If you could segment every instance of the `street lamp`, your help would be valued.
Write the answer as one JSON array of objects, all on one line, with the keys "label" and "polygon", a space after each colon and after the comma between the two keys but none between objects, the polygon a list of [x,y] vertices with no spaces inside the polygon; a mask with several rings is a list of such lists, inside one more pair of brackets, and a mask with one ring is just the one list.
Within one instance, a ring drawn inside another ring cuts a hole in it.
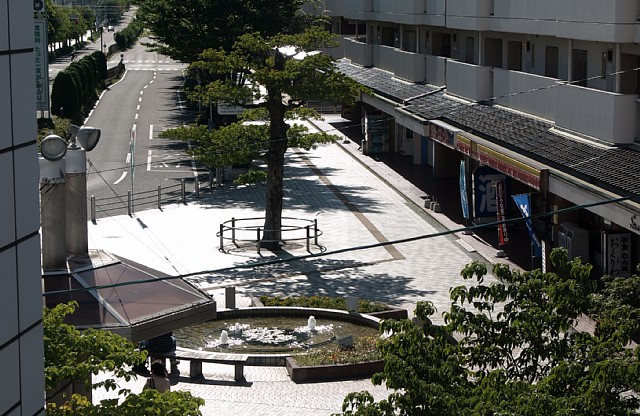
[{"label": "street lamp", "polygon": [[42,233],[42,266],[44,270],[67,270],[67,255],[88,255],[86,167],[86,152],[93,150],[99,141],[101,133],[98,128],[71,126],[71,142],[67,147],[67,142],[59,136],[49,135],[41,142],[41,152],[42,156],[39,160],[40,172],[41,213]]},{"label": "street lamp", "polygon": [[42,156],[39,160],[40,174],[41,215],[42,235],[42,266],[44,270],[66,270],[66,228],[65,203],[65,180],[64,176],[65,166],[64,157],[67,151],[67,142],[58,135],[49,135],[42,140],[41,147]]}]

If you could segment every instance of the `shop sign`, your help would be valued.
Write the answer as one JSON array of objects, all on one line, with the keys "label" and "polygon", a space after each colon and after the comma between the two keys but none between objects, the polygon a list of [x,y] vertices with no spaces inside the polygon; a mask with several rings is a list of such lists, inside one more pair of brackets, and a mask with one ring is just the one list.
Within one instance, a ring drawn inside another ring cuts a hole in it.
[{"label": "shop sign", "polygon": [[603,234],[604,241],[603,268],[603,273],[615,277],[629,277],[631,274],[631,237],[630,233],[610,233],[605,231]]},{"label": "shop sign", "polygon": [[537,190],[545,192],[548,187],[547,184],[548,170],[540,170],[526,164],[510,157],[481,145],[477,145],[477,157],[479,161]]},{"label": "shop sign", "polygon": [[244,107],[236,105],[232,105],[228,103],[222,102],[218,102],[217,105],[217,111],[219,115],[239,115],[243,113],[246,109]]},{"label": "shop sign", "polygon": [[437,141],[452,149],[454,148],[454,132],[432,122],[429,126],[429,137],[433,140]]},{"label": "shop sign", "polygon": [[470,139],[466,137],[459,133],[455,137],[455,149],[460,152],[466,155],[474,157],[475,149],[475,143]]},{"label": "shop sign", "polygon": [[499,181],[506,181],[506,175],[495,170],[487,166],[484,166],[476,169],[473,173],[473,177],[474,189],[473,193],[474,197],[474,215],[476,218],[481,217],[491,217],[495,218],[498,210],[497,203],[496,183]]},{"label": "shop sign", "polygon": [[38,18],[34,20],[34,35],[35,43],[34,47],[35,65],[36,97],[36,110],[45,111],[49,111],[49,85],[48,62],[47,23],[45,19]]}]

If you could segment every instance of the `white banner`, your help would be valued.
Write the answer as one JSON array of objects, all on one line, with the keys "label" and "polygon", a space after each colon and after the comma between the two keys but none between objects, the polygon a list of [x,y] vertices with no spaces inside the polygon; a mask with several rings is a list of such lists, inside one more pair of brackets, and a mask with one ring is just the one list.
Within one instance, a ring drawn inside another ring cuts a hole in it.
[{"label": "white banner", "polygon": [[49,85],[48,62],[47,22],[46,19],[38,18],[34,20],[34,39],[35,43],[34,47],[35,63],[36,87],[36,92],[37,110],[45,111],[49,112]]}]

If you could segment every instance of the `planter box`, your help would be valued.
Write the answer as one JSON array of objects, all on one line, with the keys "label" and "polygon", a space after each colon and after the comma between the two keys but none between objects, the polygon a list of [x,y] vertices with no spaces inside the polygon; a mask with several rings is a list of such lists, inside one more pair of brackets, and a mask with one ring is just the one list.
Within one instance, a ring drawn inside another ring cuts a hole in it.
[{"label": "planter box", "polygon": [[350,364],[323,365],[321,366],[299,366],[293,357],[286,357],[286,368],[291,380],[296,383],[319,382],[323,381],[350,380],[369,378],[375,373],[382,371],[384,367],[383,360],[370,362]]},{"label": "planter box", "polygon": [[396,308],[397,309],[392,309],[385,311],[368,313],[368,315],[373,316],[380,319],[390,319],[399,320],[408,318],[408,313],[406,309]]}]

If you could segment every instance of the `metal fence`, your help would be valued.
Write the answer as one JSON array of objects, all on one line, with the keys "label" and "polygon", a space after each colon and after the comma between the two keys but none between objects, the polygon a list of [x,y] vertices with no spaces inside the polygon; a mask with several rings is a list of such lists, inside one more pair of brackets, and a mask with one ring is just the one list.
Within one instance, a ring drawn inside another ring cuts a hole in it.
[{"label": "metal fence", "polygon": [[[178,184],[163,187],[158,185],[157,189],[133,193],[129,190],[126,195],[117,195],[97,200],[93,194],[90,198],[90,217],[91,221],[95,222],[98,214],[113,215],[119,215],[125,212],[131,217],[138,209],[156,207],[160,210],[164,204],[181,203],[186,204],[188,195],[186,188],[187,178],[182,178]],[[194,190],[195,198],[200,198],[200,182],[198,177],[194,177]]]},{"label": "metal fence", "polygon": [[[262,246],[275,241],[265,239],[264,218],[258,217],[252,218],[233,218],[220,224],[220,228],[216,235],[219,239],[219,250],[223,252],[230,251],[224,247],[226,242],[231,243],[234,248],[256,247],[258,255],[260,254]],[[326,249],[318,243],[318,239],[323,233],[318,228],[317,219],[310,220],[291,217],[282,217],[282,223],[280,231],[280,237],[277,242],[284,246],[305,245],[307,252],[311,252],[311,242],[322,251]]]}]

